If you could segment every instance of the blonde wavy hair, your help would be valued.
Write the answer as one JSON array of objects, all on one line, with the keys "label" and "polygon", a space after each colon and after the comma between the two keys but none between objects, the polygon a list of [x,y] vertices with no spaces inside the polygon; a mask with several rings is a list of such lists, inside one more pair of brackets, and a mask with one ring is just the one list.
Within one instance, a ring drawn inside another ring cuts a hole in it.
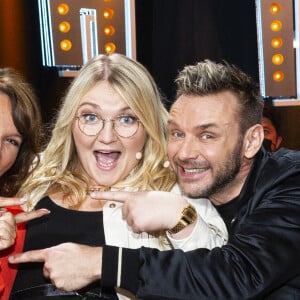
[{"label": "blonde wavy hair", "polygon": [[120,54],[113,54],[109,55],[100,55],[87,62],[78,73],[69,88],[64,98],[56,119],[50,140],[46,148],[41,154],[41,160],[32,174],[21,188],[19,194],[27,198],[27,210],[32,209],[41,198],[54,192],[62,191],[67,199],[70,195],[76,202],[71,205],[76,206],[86,199],[89,180],[84,173],[77,155],[72,133],[72,127],[75,121],[75,117],[81,98],[100,81],[107,81],[115,91],[119,93],[124,100],[139,118],[147,133],[147,138],[143,150],[143,158],[131,174],[122,181],[114,185],[113,189],[122,189],[131,187],[135,190],[162,190],[169,191],[175,183],[175,173],[169,168],[164,168],[163,164],[167,160],[166,147],[166,125],[168,114],[161,100],[160,94],[152,77],[145,67],[136,61]]}]

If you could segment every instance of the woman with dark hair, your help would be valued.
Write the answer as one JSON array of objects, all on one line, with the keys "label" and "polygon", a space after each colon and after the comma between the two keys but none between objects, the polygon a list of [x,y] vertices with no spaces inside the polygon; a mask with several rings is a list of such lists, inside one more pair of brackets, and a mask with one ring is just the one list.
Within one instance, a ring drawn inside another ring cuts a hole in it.
[{"label": "woman with dark hair", "polygon": [[[0,173],[0,196],[12,196],[16,194],[19,188],[26,178],[31,168],[33,160],[37,158],[37,155],[41,149],[41,142],[42,124],[40,111],[36,97],[30,85],[25,81],[23,77],[14,70],[9,68],[0,69],[0,102],[1,106],[0,133],[1,140]],[[13,138],[7,136],[8,132],[4,131],[8,128],[8,124],[12,126]],[[4,148],[10,153],[9,158],[3,155]],[[9,164],[5,165],[2,163],[4,159],[10,159]]]},{"label": "woman with dark hair", "polygon": [[[24,233],[24,226],[15,224],[49,213],[47,210],[41,210],[31,213],[22,213],[19,205],[24,204],[24,200],[17,198],[8,199],[4,197],[12,197],[16,195],[20,187],[30,173],[38,163],[38,154],[41,149],[42,123],[40,110],[34,92],[28,83],[26,83],[22,76],[14,70],[9,68],[0,69],[0,196],[0,246],[1,274],[5,273],[6,279],[13,273],[13,269],[8,269],[7,260],[7,255],[22,248]],[[7,299],[7,292],[10,288],[7,282],[3,283],[0,275],[0,293],[1,299]]]}]

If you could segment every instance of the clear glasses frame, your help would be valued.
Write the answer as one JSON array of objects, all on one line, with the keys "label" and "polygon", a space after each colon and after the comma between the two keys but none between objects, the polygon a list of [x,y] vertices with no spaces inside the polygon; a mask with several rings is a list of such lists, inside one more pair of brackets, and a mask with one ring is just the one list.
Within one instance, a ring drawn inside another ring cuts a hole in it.
[{"label": "clear glasses frame", "polygon": [[85,115],[78,115],[74,118],[78,120],[78,127],[82,133],[88,136],[97,136],[101,131],[104,127],[105,122],[112,122],[113,129],[118,136],[124,138],[129,138],[135,135],[139,128],[140,120],[135,117],[134,122],[130,123],[126,123],[122,121],[122,119],[129,116],[123,115],[119,116],[115,118],[101,118],[95,115],[98,118],[95,120],[87,120]]}]

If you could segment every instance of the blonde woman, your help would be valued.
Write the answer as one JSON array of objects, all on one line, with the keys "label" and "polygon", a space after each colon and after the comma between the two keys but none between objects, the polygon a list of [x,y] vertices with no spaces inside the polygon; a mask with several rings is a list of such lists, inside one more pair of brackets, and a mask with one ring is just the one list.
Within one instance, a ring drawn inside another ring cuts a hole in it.
[{"label": "blonde woman", "polygon": [[[98,201],[90,197],[91,192],[101,190],[126,190],[130,191],[157,190],[169,191],[174,188],[175,176],[172,170],[164,165],[167,159],[166,152],[166,130],[167,114],[154,81],[147,70],[139,63],[120,54],[96,56],[83,67],[69,88],[56,120],[51,139],[46,149],[41,155],[41,161],[32,175],[23,186],[20,193],[28,198],[27,209],[47,208],[52,212],[42,219],[29,222],[25,242],[24,251],[51,247],[65,242],[69,242],[92,246],[113,245],[135,248],[142,246],[153,247],[160,249],[168,249],[172,246],[163,234],[157,233],[134,233],[122,217],[122,204],[112,201]],[[14,285],[11,299],[25,299],[29,294],[31,300],[40,295],[46,297],[55,295],[60,298],[79,299],[83,293],[87,297],[92,293],[103,299],[117,299],[125,296],[112,290],[101,290],[98,281],[78,291],[64,292],[50,285],[50,280],[46,278],[51,270],[41,264],[20,265]],[[209,228],[215,226],[218,230],[211,230],[210,235],[217,244],[222,244],[226,238],[226,229],[218,216],[217,224],[205,224]],[[197,242],[199,235],[195,234],[181,242],[187,250]],[[197,222],[205,223],[201,217],[203,204],[194,204],[199,215]],[[92,261],[92,257],[82,257],[79,259]]]}]

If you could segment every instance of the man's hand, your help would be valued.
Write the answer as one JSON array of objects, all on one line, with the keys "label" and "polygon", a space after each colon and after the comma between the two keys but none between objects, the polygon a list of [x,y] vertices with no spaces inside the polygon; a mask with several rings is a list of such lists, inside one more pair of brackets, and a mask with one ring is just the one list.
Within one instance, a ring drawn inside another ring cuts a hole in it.
[{"label": "man's hand", "polygon": [[9,262],[13,264],[17,263],[36,262],[44,262],[44,269],[43,267],[44,276],[50,279],[53,284],[58,288],[67,291],[72,291],[80,289],[86,286],[101,277],[102,261],[102,247],[94,247],[72,243],[64,243],[59,245],[41,250],[34,250],[9,256]]},{"label": "man's hand", "polygon": [[20,198],[8,198],[0,197],[0,208],[1,206],[0,215],[0,251],[7,248],[14,244],[16,236],[16,224],[38,218],[44,215],[49,213],[49,211],[45,209],[38,210],[29,212],[24,212],[14,215],[7,211],[6,207],[12,206],[16,206],[24,204],[24,200]]},{"label": "man's hand", "polygon": [[151,232],[170,229],[176,225],[180,218],[183,208],[187,206],[187,200],[179,195],[167,192],[158,191],[136,192],[124,192],[119,191],[115,192],[94,192],[90,195],[92,198],[104,200],[109,200],[123,203],[122,213],[123,217],[134,232]]}]

